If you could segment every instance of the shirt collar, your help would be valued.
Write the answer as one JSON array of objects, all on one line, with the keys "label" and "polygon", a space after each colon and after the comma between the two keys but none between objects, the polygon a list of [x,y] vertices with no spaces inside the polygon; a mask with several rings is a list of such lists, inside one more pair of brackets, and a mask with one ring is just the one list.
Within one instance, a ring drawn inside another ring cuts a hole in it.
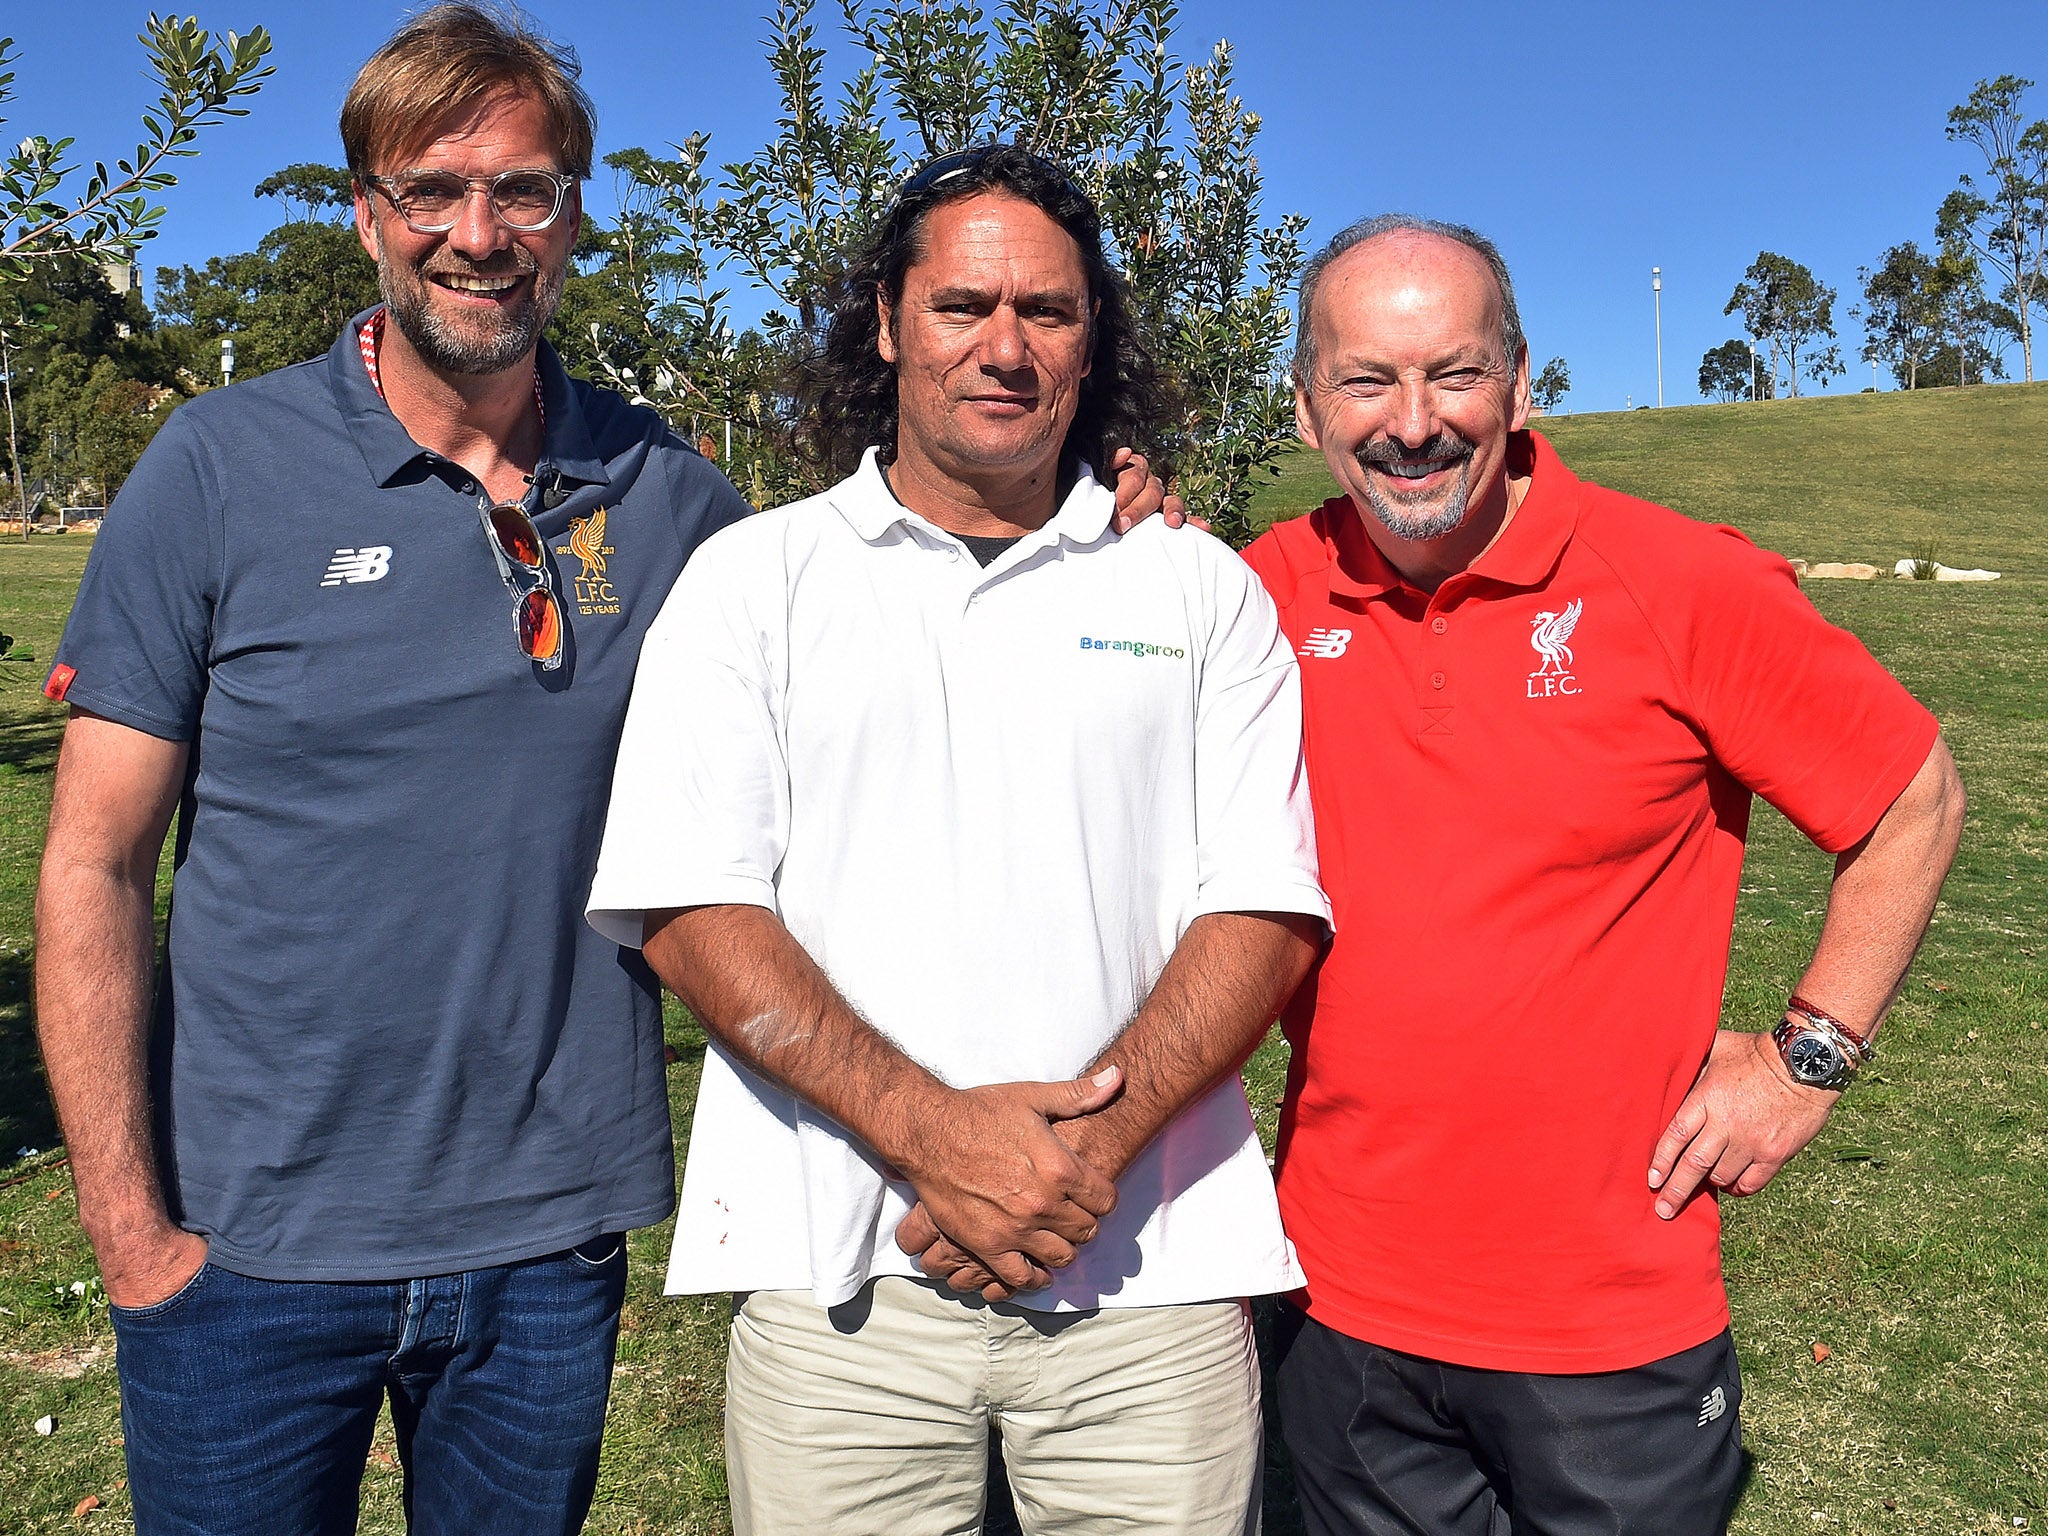
[{"label": "shirt collar", "polygon": [[[1542,434],[1526,430],[1510,434],[1508,456],[1511,467],[1527,466],[1529,485],[1512,519],[1496,540],[1468,570],[1446,579],[1445,586],[1483,580],[1510,587],[1539,587],[1555,568],[1577,525],[1580,482],[1564,465]],[[1364,530],[1361,513],[1347,496],[1337,496],[1311,514],[1328,552],[1331,592],[1369,599],[1407,584]]]},{"label": "shirt collar", "polygon": [[1540,586],[1550,577],[1575,530],[1579,511],[1581,482],[1567,469],[1547,440],[1538,431],[1526,430],[1510,435],[1509,458],[1510,466],[1528,465],[1529,485],[1509,525],[1467,572],[1467,578],[1484,579],[1508,587],[1529,588]]},{"label": "shirt collar", "polygon": [[[898,525],[922,528],[943,534],[935,525],[900,502],[892,492],[880,465],[878,448],[872,446],[865,451],[859,468],[830,492],[832,502],[863,541],[876,542]],[[1083,462],[1074,485],[1052,518],[1027,539],[1050,541],[1056,538],[1083,545],[1099,541],[1108,529],[1114,509],[1114,493],[1095,480],[1091,468]]]},{"label": "shirt collar", "polygon": [[[329,352],[327,364],[334,399],[374,481],[380,486],[390,486],[430,452],[414,441],[374,386],[364,366],[360,349],[360,332],[379,305],[354,316]],[[566,480],[586,484],[606,483],[610,477],[594,446],[580,396],[551,346],[543,339],[536,354],[546,419],[542,457]]]}]

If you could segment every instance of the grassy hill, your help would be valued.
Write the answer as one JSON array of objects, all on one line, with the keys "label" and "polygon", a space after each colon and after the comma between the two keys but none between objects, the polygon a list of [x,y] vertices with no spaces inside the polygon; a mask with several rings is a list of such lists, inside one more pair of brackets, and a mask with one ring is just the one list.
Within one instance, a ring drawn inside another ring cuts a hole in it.
[{"label": "grassy hill", "polygon": [[[1536,424],[1578,475],[1709,521],[1732,523],[1769,548],[1815,560],[1865,560],[1888,571],[1896,560],[1931,546],[1943,564],[1987,567],[2015,575],[2048,576],[2048,382],[1539,418]],[[1261,493],[1257,509],[1266,522],[1307,511],[1335,491],[1319,455],[1302,450],[1284,460],[1280,477]]]}]

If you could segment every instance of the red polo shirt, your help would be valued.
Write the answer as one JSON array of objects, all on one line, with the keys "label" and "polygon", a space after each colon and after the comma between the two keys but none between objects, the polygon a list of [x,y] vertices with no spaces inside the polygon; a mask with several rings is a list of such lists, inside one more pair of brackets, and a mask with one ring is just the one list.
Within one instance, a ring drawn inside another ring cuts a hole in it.
[{"label": "red polo shirt", "polygon": [[1657,1218],[1646,1176],[1654,1145],[1703,1064],[1717,1026],[1752,792],[1762,795],[1826,851],[1839,852],[1867,835],[1928,756],[1937,723],[1850,635],[1818,617],[1784,561],[1724,529],[1576,480],[1538,434],[1516,434],[1511,457],[1533,475],[1517,515],[1483,558],[1429,595],[1408,585],[1375,549],[1346,497],[1271,530],[1245,553],[1273,595],[1299,655],[1322,878],[1335,907],[1335,944],[1282,1021],[1294,1051],[1278,1159],[1281,1208],[1307,1274],[1310,1314],[1345,1334],[1406,1352],[1482,1368],[1569,1373],[1631,1368],[1704,1342],[1727,1325],[1715,1200],[1698,1198],[1673,1222]]}]

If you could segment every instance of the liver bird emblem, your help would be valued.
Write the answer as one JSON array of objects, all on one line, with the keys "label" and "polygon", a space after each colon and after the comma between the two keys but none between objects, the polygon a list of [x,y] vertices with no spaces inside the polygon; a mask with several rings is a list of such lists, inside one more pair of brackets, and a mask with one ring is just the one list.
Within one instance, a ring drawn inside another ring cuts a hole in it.
[{"label": "liver bird emblem", "polygon": [[606,566],[603,544],[606,522],[606,510],[600,506],[589,517],[572,522],[569,535],[569,549],[582,563],[581,581],[595,581],[604,578]]},{"label": "liver bird emblem", "polygon": [[1538,612],[1532,619],[1533,629],[1531,643],[1542,659],[1533,677],[1548,674],[1562,675],[1569,671],[1573,661],[1573,653],[1568,643],[1583,610],[1583,599],[1577,599],[1568,604],[1561,613],[1547,610]]}]

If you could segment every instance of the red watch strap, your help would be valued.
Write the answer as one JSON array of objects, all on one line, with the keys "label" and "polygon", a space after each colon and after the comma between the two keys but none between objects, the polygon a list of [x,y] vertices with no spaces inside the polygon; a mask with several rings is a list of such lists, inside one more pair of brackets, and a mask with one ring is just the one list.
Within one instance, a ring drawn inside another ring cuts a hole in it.
[{"label": "red watch strap", "polygon": [[1795,994],[1788,999],[1787,1010],[1802,1015],[1817,1026],[1827,1026],[1838,1032],[1854,1043],[1866,1058],[1872,1053],[1868,1037],[1846,1025],[1843,1021],[1813,1004],[1799,995]]}]

